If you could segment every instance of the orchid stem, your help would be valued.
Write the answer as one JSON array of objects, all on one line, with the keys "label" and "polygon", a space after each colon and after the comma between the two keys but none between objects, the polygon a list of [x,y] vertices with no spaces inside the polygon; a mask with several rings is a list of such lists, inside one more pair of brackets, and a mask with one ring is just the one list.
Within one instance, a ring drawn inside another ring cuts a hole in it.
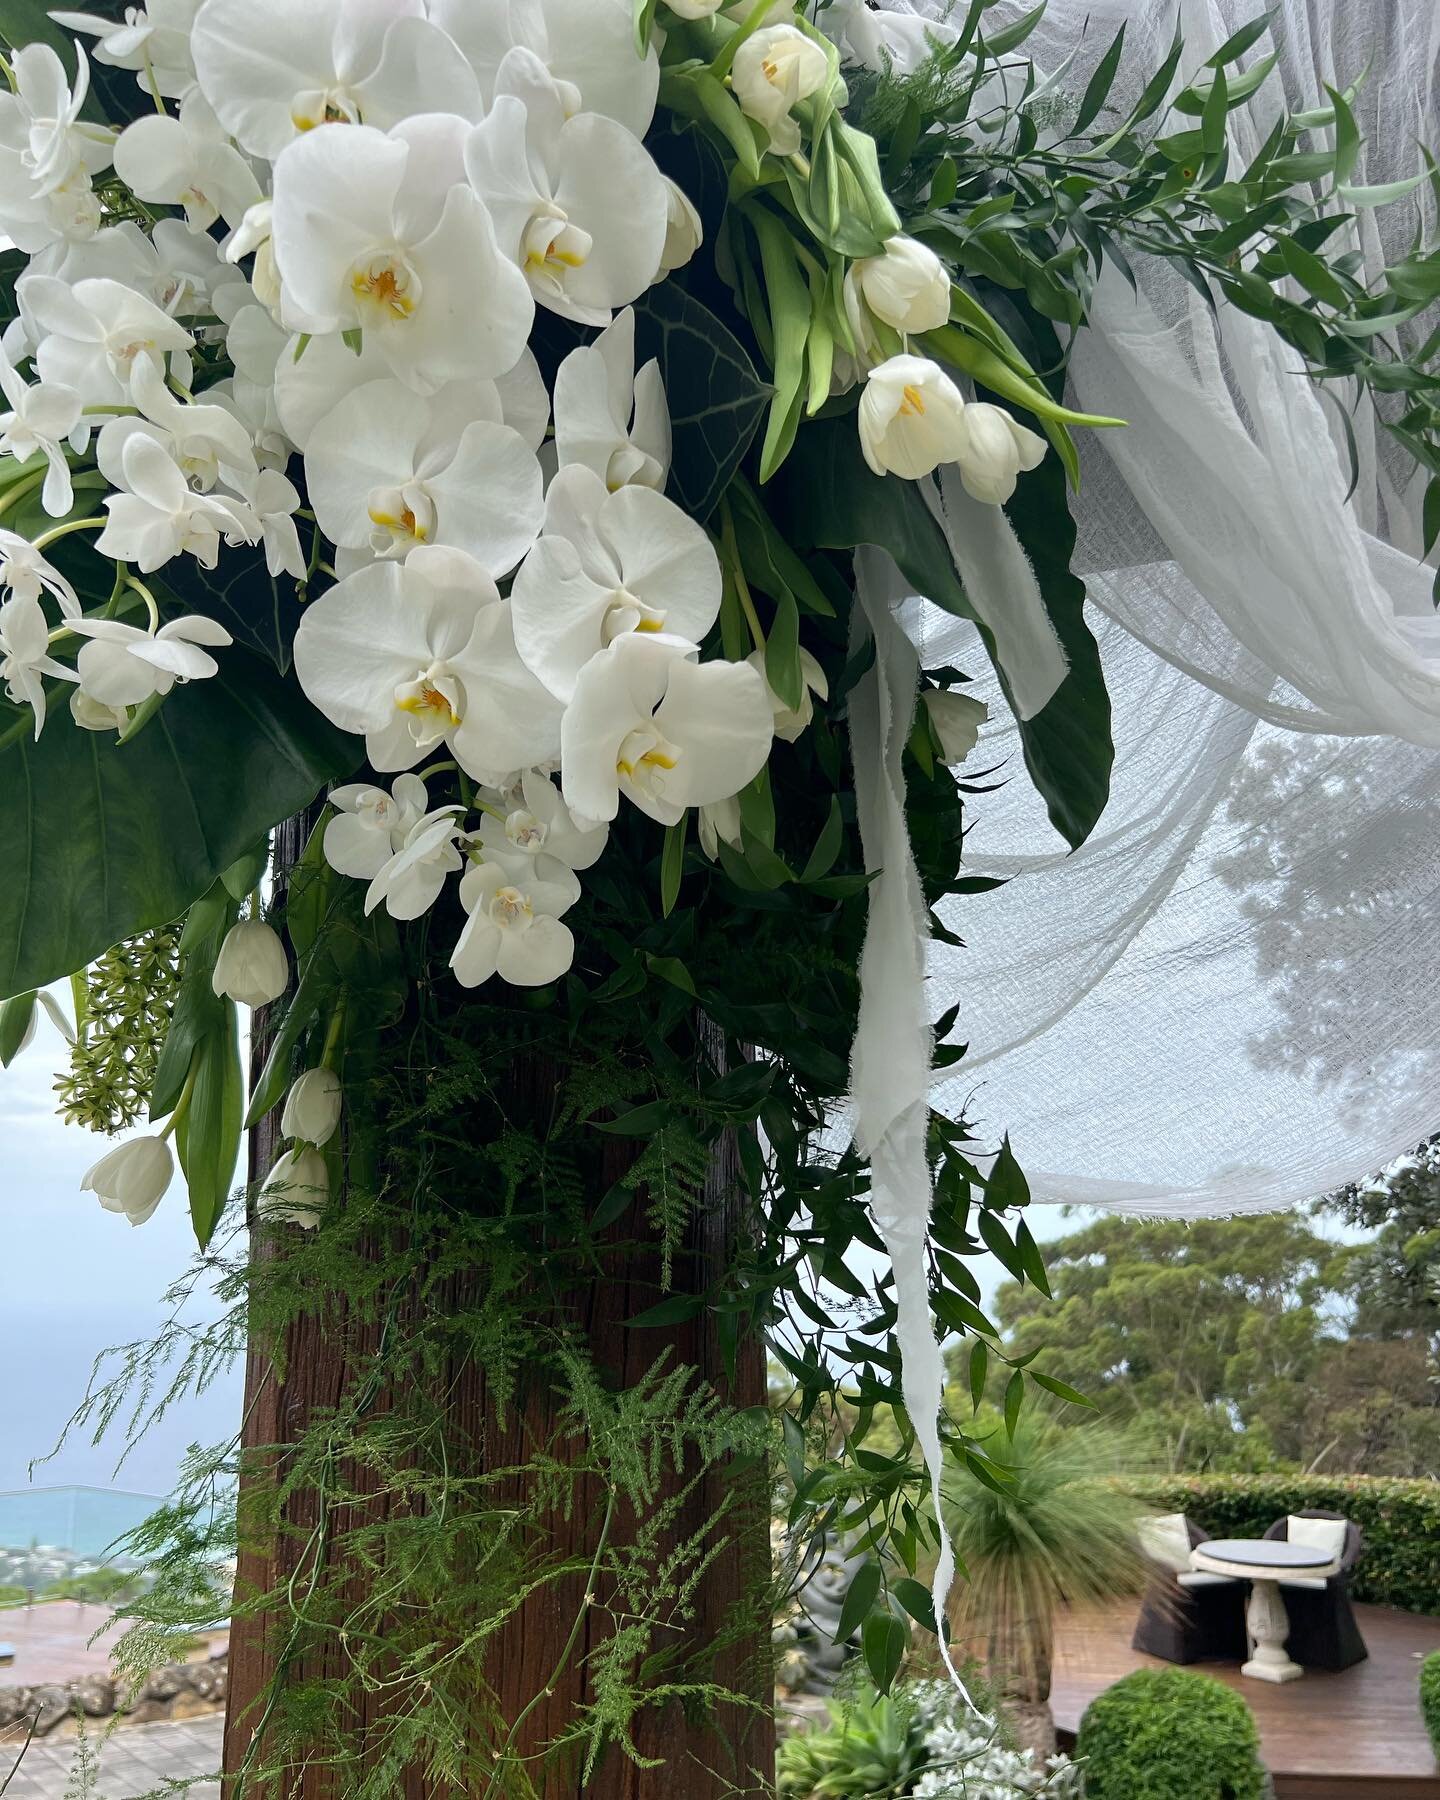
[{"label": "orchid stem", "polygon": [[149,615],[150,629],[152,636],[158,631],[160,622],[158,605],[149,588],[132,572],[127,569],[125,577],[125,584],[139,594],[145,605]]},{"label": "orchid stem", "polygon": [[33,547],[37,552],[42,551],[61,538],[74,532],[98,527],[103,528],[108,522],[104,516],[95,515],[83,519],[71,521],[54,527],[44,533],[34,541]]}]

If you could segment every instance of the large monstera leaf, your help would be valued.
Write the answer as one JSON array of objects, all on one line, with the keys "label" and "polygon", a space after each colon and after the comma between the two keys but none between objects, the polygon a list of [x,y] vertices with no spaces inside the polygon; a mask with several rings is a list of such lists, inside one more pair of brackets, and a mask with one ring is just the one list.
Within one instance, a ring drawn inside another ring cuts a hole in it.
[{"label": "large monstera leaf", "polygon": [[363,757],[360,742],[333,729],[306,700],[293,680],[282,679],[266,661],[238,649],[222,652],[219,676],[174,691],[129,743],[76,727],[60,695],[38,743],[24,730],[0,748],[0,839],[6,854],[0,877],[0,998],[38,987],[81,968],[108,947],[132,934],[174,919],[279,821],[308,805],[326,784],[351,772]]}]

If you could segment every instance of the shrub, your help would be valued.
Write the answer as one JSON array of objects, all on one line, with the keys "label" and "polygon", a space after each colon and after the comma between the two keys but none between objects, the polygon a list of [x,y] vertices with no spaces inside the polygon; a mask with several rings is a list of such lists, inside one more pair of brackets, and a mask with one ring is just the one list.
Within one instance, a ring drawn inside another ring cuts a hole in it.
[{"label": "shrub", "polygon": [[1268,1789],[1255,1721],[1243,1699],[1215,1679],[1174,1669],[1134,1671],[1097,1697],[1083,1714],[1075,1756],[1083,1764],[1086,1800],[1261,1800]]},{"label": "shrub", "polygon": [[1440,1649],[1426,1657],[1421,1666],[1419,1682],[1421,1711],[1437,1757],[1440,1760]]},{"label": "shrub", "polygon": [[828,1702],[829,1722],[795,1734],[780,1745],[777,1758],[778,1794],[803,1800],[859,1800],[865,1796],[906,1794],[926,1760],[924,1737],[929,1721],[922,1711],[892,1698],[871,1693],[847,1700]]},{"label": "shrub", "polygon": [[1310,1509],[1337,1512],[1352,1520],[1364,1534],[1363,1551],[1350,1583],[1355,1599],[1428,1614],[1440,1613],[1440,1561],[1433,1548],[1440,1539],[1440,1482],[1361,1476],[1256,1475],[1127,1476],[1123,1484],[1128,1492],[1159,1513],[1185,1512],[1212,1536],[1260,1536],[1276,1518]]}]

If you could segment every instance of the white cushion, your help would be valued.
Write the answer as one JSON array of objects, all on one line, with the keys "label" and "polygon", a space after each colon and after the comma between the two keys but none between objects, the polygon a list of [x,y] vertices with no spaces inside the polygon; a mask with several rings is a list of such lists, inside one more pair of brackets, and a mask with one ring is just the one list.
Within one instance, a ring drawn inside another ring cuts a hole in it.
[{"label": "white cushion", "polygon": [[1279,1578],[1279,1586],[1323,1592],[1327,1587],[1327,1580],[1322,1577],[1284,1576]]},{"label": "white cushion", "polygon": [[1322,1551],[1333,1561],[1339,1561],[1344,1549],[1347,1531],[1345,1520],[1315,1519],[1289,1515],[1287,1519],[1287,1534],[1289,1542]]},{"label": "white cushion", "polygon": [[1191,1547],[1184,1514],[1142,1517],[1137,1524],[1137,1533],[1141,1548],[1145,1555],[1163,1568],[1175,1573],[1189,1570]]},{"label": "white cushion", "polygon": [[[1177,1585],[1190,1590],[1215,1587],[1239,1586],[1238,1578],[1205,1571],[1187,1571],[1177,1573]],[[1324,1587],[1324,1582],[1315,1584]]]}]

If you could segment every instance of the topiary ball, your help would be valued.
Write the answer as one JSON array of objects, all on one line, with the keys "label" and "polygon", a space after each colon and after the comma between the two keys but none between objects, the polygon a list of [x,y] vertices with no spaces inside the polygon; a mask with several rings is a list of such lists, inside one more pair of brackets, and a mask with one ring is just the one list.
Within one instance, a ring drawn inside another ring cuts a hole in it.
[{"label": "topiary ball", "polygon": [[1428,1655],[1421,1664],[1419,1681],[1421,1712],[1438,1761],[1440,1759],[1440,1650]]},{"label": "topiary ball", "polygon": [[1095,1698],[1082,1717],[1075,1757],[1083,1762],[1086,1800],[1261,1800],[1268,1790],[1255,1721],[1243,1698],[1213,1678],[1173,1669],[1135,1671]]}]

